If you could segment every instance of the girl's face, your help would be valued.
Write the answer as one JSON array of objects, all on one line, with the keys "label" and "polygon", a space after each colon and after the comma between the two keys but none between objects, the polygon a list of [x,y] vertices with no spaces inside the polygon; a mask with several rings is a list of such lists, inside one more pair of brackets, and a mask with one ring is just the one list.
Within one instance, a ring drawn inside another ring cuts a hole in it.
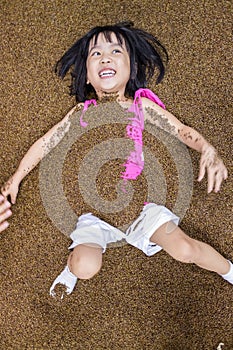
[{"label": "girl's face", "polygon": [[124,41],[123,41],[122,45],[118,43],[118,41],[114,33],[111,34],[111,42],[106,41],[103,33],[100,33],[97,40],[96,45],[93,38],[90,42],[89,51],[86,64],[87,70],[87,83],[91,83],[100,99],[104,96],[105,93],[118,93],[120,99],[124,99],[124,95],[127,82],[129,81],[130,75],[130,59]]}]

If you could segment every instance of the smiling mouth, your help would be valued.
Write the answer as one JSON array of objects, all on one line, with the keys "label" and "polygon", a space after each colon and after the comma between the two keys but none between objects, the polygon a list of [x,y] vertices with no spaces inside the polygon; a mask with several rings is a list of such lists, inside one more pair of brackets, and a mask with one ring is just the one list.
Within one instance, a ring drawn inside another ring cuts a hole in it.
[{"label": "smiling mouth", "polygon": [[105,70],[101,70],[99,73],[99,76],[102,78],[112,77],[115,76],[116,72],[115,70],[111,69],[103,69]]}]

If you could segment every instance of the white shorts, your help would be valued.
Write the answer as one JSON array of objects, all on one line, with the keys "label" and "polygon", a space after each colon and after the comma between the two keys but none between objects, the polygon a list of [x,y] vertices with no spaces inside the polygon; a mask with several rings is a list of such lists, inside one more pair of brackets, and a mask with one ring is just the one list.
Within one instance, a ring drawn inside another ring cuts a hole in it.
[{"label": "white shorts", "polygon": [[90,213],[84,214],[80,216],[75,230],[71,233],[70,238],[74,241],[68,249],[71,249],[81,244],[96,244],[102,247],[104,253],[108,244],[124,240],[131,245],[132,245],[143,251],[147,256],[151,256],[160,251],[162,247],[149,241],[154,232],[162,225],[171,221],[177,226],[179,222],[179,217],[178,217],[165,207],[151,203],[144,206],[142,211],[139,216],[128,228],[125,233],[100,219]]}]

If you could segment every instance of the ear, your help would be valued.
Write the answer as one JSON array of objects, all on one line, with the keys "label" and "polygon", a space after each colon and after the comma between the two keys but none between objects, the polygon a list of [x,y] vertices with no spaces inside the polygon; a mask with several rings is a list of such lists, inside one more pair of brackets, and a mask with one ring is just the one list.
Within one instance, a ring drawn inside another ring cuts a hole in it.
[{"label": "ear", "polygon": [[91,83],[90,82],[88,79],[86,83],[87,85]]}]

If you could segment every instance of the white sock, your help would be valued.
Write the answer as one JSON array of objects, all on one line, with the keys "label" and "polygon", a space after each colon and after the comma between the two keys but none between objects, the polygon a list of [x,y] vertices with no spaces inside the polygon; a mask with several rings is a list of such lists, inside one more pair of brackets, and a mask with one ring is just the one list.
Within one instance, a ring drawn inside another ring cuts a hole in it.
[{"label": "white sock", "polygon": [[228,273],[223,275],[221,275],[225,280],[232,284],[233,284],[233,263],[232,265],[231,261],[228,260],[228,261],[230,265],[230,269]]},{"label": "white sock", "polygon": [[[54,281],[50,289],[50,295],[54,297],[56,296],[54,289],[57,284],[61,284],[66,286],[66,294],[69,295],[73,290],[77,281],[77,277],[70,271],[68,266],[66,266],[64,270],[61,273]],[[61,296],[61,299],[63,299],[64,292]]]}]

